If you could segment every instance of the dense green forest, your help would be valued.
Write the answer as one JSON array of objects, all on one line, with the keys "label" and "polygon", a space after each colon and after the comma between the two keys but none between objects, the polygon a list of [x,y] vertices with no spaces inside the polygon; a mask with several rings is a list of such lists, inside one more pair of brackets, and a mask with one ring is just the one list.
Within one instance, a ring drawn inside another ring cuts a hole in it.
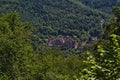
[{"label": "dense green forest", "polygon": [[[120,78],[120,9],[118,0],[106,0],[102,1],[98,0],[45,0],[33,0],[35,1],[29,0],[0,0],[0,57],[0,80],[119,80]],[[80,41],[84,41],[89,40],[89,36],[98,37],[98,40],[91,43],[88,47],[92,49],[86,50],[81,53],[80,48],[78,48],[78,54],[74,54],[74,49],[67,50],[63,51],[59,48],[52,48],[41,45],[46,43],[49,38],[53,38],[57,36],[57,37],[66,36],[68,37],[64,37],[72,40]],[[117,7],[111,7],[115,5]],[[34,48],[36,44],[36,49]]]},{"label": "dense green forest", "polygon": [[[109,14],[112,12],[112,6],[120,5],[118,4],[120,3],[116,0],[107,0],[103,1],[99,0],[33,0],[35,1],[29,0],[0,0],[0,14],[5,14],[3,13],[10,12],[16,10],[21,16],[21,20],[23,21],[27,21],[31,22],[36,29],[36,30],[34,33],[34,41],[35,45],[42,43],[42,44],[48,41],[48,39],[53,37],[56,36],[70,36],[74,37],[77,41],[84,41],[88,40],[90,36],[96,37],[100,37],[101,34],[104,26],[105,25],[101,25],[106,22],[106,20],[113,14]],[[104,21],[102,24],[101,21]]]},{"label": "dense green forest", "polygon": [[92,8],[97,9],[103,12],[110,13],[112,12],[112,6],[120,6],[120,1],[118,0],[78,0],[76,1],[80,1],[84,4],[86,4],[86,5],[91,7]]}]

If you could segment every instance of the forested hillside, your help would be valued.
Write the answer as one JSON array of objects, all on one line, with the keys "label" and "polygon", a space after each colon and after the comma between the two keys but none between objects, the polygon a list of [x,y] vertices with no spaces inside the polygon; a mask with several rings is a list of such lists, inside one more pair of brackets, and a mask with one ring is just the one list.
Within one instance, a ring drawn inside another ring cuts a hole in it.
[{"label": "forested hillside", "polygon": [[118,0],[78,0],[76,1],[80,1],[84,4],[91,7],[92,8],[99,10],[103,12],[110,13],[112,12],[112,7],[115,6],[120,6],[120,1]]},{"label": "forested hillside", "polygon": [[120,80],[120,0],[0,0],[0,80]]},{"label": "forested hillside", "polygon": [[[88,40],[90,36],[95,37],[100,37],[100,35],[104,25],[103,24],[109,17],[111,14],[109,14],[109,12],[111,13],[111,9],[109,10],[108,9],[114,6],[120,4],[115,0],[107,0],[103,1],[97,0],[59,0],[33,0],[35,1],[29,0],[0,0],[0,14],[7,13],[5,12],[10,12],[16,10],[21,16],[21,20],[24,21],[30,21],[36,29],[37,30],[33,33],[35,34],[34,38],[34,42],[37,43],[43,43],[47,41],[48,41],[48,39],[54,36],[70,36],[74,37],[77,41],[84,41]],[[106,6],[105,8],[105,10],[103,4],[104,5]]]},{"label": "forested hillside", "polygon": [[[34,49],[32,43],[31,37],[33,36],[33,32],[34,30],[30,23],[21,21],[19,16],[17,12],[13,12],[5,14],[3,14],[0,18],[0,80],[120,80],[120,29],[120,7],[115,7],[114,6],[113,11],[115,17],[111,19],[107,22],[105,30],[103,31],[104,33],[100,40],[96,41],[94,46],[92,46],[93,50],[91,51],[87,51],[83,53],[78,55],[76,54],[70,54],[71,53],[69,50],[69,54],[64,54],[64,53],[59,50],[58,48],[54,49],[53,49],[46,47],[41,46],[37,48],[37,50]],[[68,40],[69,38],[65,39]]]}]

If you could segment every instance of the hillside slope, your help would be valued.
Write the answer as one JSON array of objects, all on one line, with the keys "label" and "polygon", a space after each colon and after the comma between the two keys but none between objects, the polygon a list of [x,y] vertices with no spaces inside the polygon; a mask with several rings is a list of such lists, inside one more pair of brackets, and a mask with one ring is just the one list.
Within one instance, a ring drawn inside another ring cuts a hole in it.
[{"label": "hillside slope", "polygon": [[[41,38],[45,40],[53,36],[73,36],[79,40],[84,41],[88,39],[90,35],[93,36],[100,36],[100,32],[102,31],[101,20],[106,20],[109,16],[109,14],[105,12],[92,8],[88,3],[87,5],[87,0],[33,0],[0,0],[0,10],[1,14],[8,12],[14,11],[15,10],[20,13],[21,16],[23,21],[28,21],[32,22],[34,27],[36,27],[36,31],[35,34],[40,38],[38,42],[43,43],[43,42],[41,39]],[[102,5],[101,6],[102,8]]]},{"label": "hillside slope", "polygon": [[86,5],[87,6],[91,7],[92,8],[97,9],[103,12],[110,13],[112,13],[112,7],[115,6],[120,6],[120,1],[118,0],[76,0],[79,1]]}]

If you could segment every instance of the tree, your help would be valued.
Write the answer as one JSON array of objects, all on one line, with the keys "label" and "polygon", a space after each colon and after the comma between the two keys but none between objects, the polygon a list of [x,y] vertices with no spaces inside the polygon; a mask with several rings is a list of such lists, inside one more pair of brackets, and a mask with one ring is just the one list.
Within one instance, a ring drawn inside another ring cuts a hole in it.
[{"label": "tree", "polygon": [[84,69],[84,72],[88,73],[85,75],[83,75],[83,79],[90,78],[97,80],[115,80],[120,79],[120,71],[119,73],[120,69],[120,61],[119,63],[120,59],[120,45],[118,41],[118,37],[120,40],[120,36],[118,36],[114,34],[111,35],[111,40],[110,40],[106,43],[110,46],[106,49],[103,47],[101,46],[103,45],[98,45],[98,47],[97,52],[93,55],[91,55],[92,54],[88,52],[88,53],[90,56],[86,59],[88,59],[87,63],[90,64],[91,64],[91,66],[90,70],[86,69]]},{"label": "tree", "polygon": [[[33,65],[36,64],[35,60],[37,60],[37,56],[34,53],[31,43],[30,38],[31,33],[32,35],[32,28],[30,24],[25,22],[21,22],[20,19],[19,14],[18,16],[17,12],[11,12],[13,13],[8,13],[0,17],[0,76],[2,80],[7,79],[7,78],[10,79],[14,80],[21,79],[28,79],[33,78],[30,76],[35,74],[35,72],[34,71],[36,67]],[[33,62],[35,63],[32,63]]]},{"label": "tree", "polygon": [[92,66],[91,67],[90,69],[84,69],[80,79],[86,79],[101,80],[119,80],[120,78],[120,41],[119,43],[120,39],[120,34],[116,32],[120,31],[120,26],[119,15],[118,17],[120,10],[119,6],[114,8],[114,14],[115,12],[116,19],[112,19],[107,26],[106,30],[104,31],[108,33],[109,34],[105,34],[102,40],[100,40],[101,42],[97,44],[97,48],[95,48],[93,52],[87,52],[88,56],[88,61],[84,61]]},{"label": "tree", "polygon": [[109,37],[109,35],[114,34],[120,35],[120,31],[119,33],[120,27],[120,7],[113,7],[113,12],[115,16],[115,18],[110,20],[110,21],[107,23],[106,28],[104,32],[103,39],[108,39]]}]

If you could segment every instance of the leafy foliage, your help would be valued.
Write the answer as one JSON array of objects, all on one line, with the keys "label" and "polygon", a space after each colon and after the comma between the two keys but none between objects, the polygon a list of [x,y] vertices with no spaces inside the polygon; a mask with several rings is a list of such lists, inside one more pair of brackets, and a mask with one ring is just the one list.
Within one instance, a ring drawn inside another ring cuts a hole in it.
[{"label": "leafy foliage", "polygon": [[92,56],[90,52],[87,52],[88,56],[89,55],[87,59],[89,60],[84,62],[87,62],[85,63],[91,64],[91,68],[89,69],[84,69],[82,75],[83,76],[79,78],[84,80],[85,79],[101,80],[119,80],[120,78],[120,71],[119,73],[120,69],[120,61],[119,63],[120,59],[120,45],[117,38],[119,37],[120,40],[120,37],[114,34],[112,34],[111,37],[112,40],[108,41],[108,43],[106,43],[110,46],[106,49],[104,48],[100,45],[98,45],[98,47],[97,52],[93,55]]},{"label": "leafy foliage", "polygon": [[105,33],[103,37],[104,39],[108,39],[109,37],[109,35],[116,34],[116,35],[120,35],[120,31],[119,33],[120,27],[120,8],[118,7],[114,7],[113,10],[114,15],[115,13],[115,18],[109,21],[107,24],[106,28],[104,32]]},{"label": "leafy foliage", "polygon": [[79,70],[80,72],[84,67],[88,67],[87,66],[86,64],[81,64],[84,62],[82,62],[84,58],[80,57],[77,55],[65,55],[60,52],[61,51],[57,49],[53,50],[48,48],[42,47],[37,48],[37,49],[38,50],[34,51],[32,46],[31,41],[32,29],[30,24],[25,22],[21,22],[17,13],[15,12],[11,12],[13,13],[8,13],[0,17],[0,79],[5,80],[48,80],[46,79],[54,80],[58,79],[62,80],[67,79],[74,79],[74,75],[75,75],[79,74]]},{"label": "leafy foliage", "polygon": [[[93,54],[92,56],[91,52],[87,52],[88,56],[89,55],[87,59],[89,60],[84,62],[87,62],[85,63],[91,64],[91,68],[89,69],[84,69],[82,75],[83,73],[82,78],[82,79],[86,79],[91,78],[94,80],[119,80],[120,78],[120,44],[119,40],[120,42],[120,37],[119,33],[116,32],[120,30],[119,27],[120,27],[119,20],[119,16],[118,16],[120,11],[119,10],[120,8],[119,7],[115,7],[114,10],[114,12],[116,17],[115,21],[114,19],[109,22],[109,23],[113,25],[107,25],[107,27],[105,31],[107,31],[111,34],[105,34],[104,36],[108,38],[103,38],[104,40],[105,41],[101,40],[103,42],[98,43],[97,46],[97,50],[95,50],[94,49]],[[111,30],[111,31],[108,30],[112,29]]]},{"label": "leafy foliage", "polygon": [[21,16],[23,21],[28,21],[32,22],[34,27],[36,27],[36,30],[34,38],[35,45],[39,44],[37,43],[42,43],[42,44],[46,42],[46,39],[50,38],[54,36],[58,36],[60,35],[65,36],[69,35],[70,36],[76,36],[79,41],[83,41],[88,39],[90,37],[87,35],[95,36],[99,37],[102,30],[100,23],[101,20],[104,19],[108,19],[109,15],[110,14],[105,13],[85,5],[86,4],[81,3],[81,1],[75,0],[38,0],[31,1],[31,0],[10,0],[1,0],[0,3],[1,3],[1,7],[0,8],[1,14],[7,12],[13,11],[15,10],[20,13]]},{"label": "leafy foliage", "polygon": [[[108,22],[102,39],[97,43],[97,47],[95,47],[93,52],[87,51],[87,54],[76,55],[72,54],[64,54],[58,49],[50,49],[46,47],[40,46],[36,48],[36,51],[34,51],[32,44],[31,36],[34,36],[36,38],[39,38],[32,34],[33,30],[30,23],[24,22],[21,21],[19,15],[15,12],[4,14],[4,15],[0,17],[0,79],[3,80],[55,80],[74,80],[78,79],[83,80],[115,80],[120,79],[120,32],[119,34],[120,28],[120,8],[118,7],[114,7],[113,12],[114,10],[115,17]],[[86,9],[87,10],[85,6],[79,2],[79,0],[77,4],[75,0],[65,1],[62,0],[60,4],[63,7],[59,7],[59,5],[56,5],[58,1],[54,2],[51,2],[51,0],[46,0],[44,1],[40,1],[44,4],[48,4],[43,8],[48,9],[48,5],[53,11],[52,13],[56,10],[55,15],[57,11],[55,8],[55,7],[59,8],[60,11],[64,13],[71,13],[66,15],[67,17],[69,15],[76,16],[72,13],[77,13],[75,12],[77,11],[74,12],[73,7],[75,8],[75,4],[80,5]],[[56,28],[57,29],[55,26],[54,29],[51,25],[53,24],[53,22],[49,27],[47,23],[46,26],[43,20],[43,22],[41,22],[45,25],[39,28],[43,29],[40,31],[47,31],[42,33],[41,32],[43,38],[47,37],[48,38],[49,37],[48,32],[54,35],[56,35],[60,29],[70,29],[67,25],[65,28],[59,28],[57,32]],[[20,2],[16,0],[5,1],[7,0],[1,0],[2,3],[18,4]],[[85,33],[89,28],[86,27],[85,29],[83,28],[81,33]],[[8,7],[10,5],[5,5],[4,8],[7,7],[7,9],[11,11]],[[47,14],[48,16],[47,12],[43,12],[42,16]],[[70,51],[70,50],[65,52],[69,53],[73,53],[71,52],[75,50]],[[85,11],[82,12],[88,15],[90,14]],[[72,26],[70,30],[76,31]],[[90,13],[91,15],[93,10],[89,9],[88,10],[92,12]],[[71,4],[68,9],[67,4]],[[102,15],[104,14],[102,13],[98,11],[99,14]],[[82,11],[83,9],[76,7],[79,8],[77,9]],[[46,19],[50,19],[46,16],[45,19],[47,21]],[[21,6],[26,6],[25,3]],[[33,5],[31,2],[31,6],[33,9],[32,5]],[[26,12],[28,10],[26,7]],[[94,15],[95,14],[96,16],[96,13],[92,14]],[[41,3],[37,3],[35,4],[39,4]],[[40,9],[39,7],[37,11]],[[64,18],[62,18],[63,20],[64,22]],[[65,31],[69,32],[69,30]],[[59,19],[59,17],[56,18]],[[64,25],[66,24],[61,24]]]},{"label": "leafy foliage", "polygon": [[30,23],[21,22],[17,13],[15,12],[12,13],[9,13],[4,15],[1,17],[0,18],[0,75],[2,80],[6,80],[6,76],[9,79],[15,80],[18,79],[30,79],[32,75],[33,75],[36,68],[36,67],[32,66],[37,63],[32,63],[36,57],[33,53],[34,52],[31,45],[29,37],[31,35],[32,31],[31,25],[28,24]]}]

